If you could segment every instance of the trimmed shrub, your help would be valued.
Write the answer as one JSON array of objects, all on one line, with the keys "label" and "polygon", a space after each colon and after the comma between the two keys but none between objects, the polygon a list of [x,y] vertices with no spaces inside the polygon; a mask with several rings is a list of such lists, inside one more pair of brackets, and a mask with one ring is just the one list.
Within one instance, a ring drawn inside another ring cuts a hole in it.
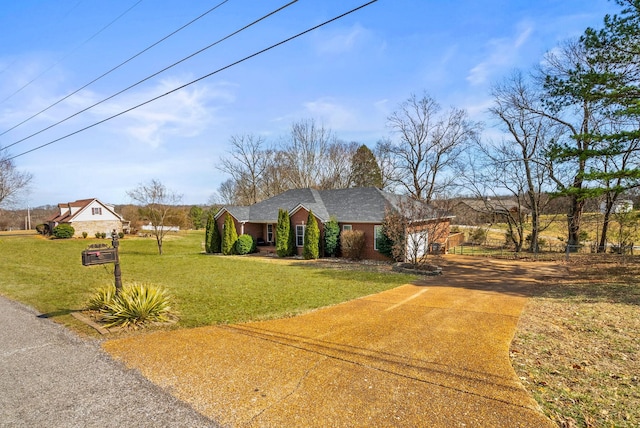
[{"label": "trimmed shrub", "polygon": [[125,235],[124,232],[118,232],[118,235],[119,239],[123,239]]},{"label": "trimmed shrub", "polygon": [[315,259],[319,258],[319,253],[320,233],[318,225],[314,215],[313,215],[312,211],[309,211],[304,237],[303,256],[306,259]]},{"label": "trimmed shrub", "polygon": [[234,254],[235,244],[238,238],[237,232],[235,226],[233,219],[228,213],[225,219],[223,235],[222,240],[222,253],[225,255],[230,255]]},{"label": "trimmed shrub", "polygon": [[119,295],[115,295],[115,287],[109,287],[113,292],[106,288],[97,291],[95,295],[89,300],[89,307],[101,311],[101,316],[107,327],[119,326],[126,327],[139,327],[149,323],[160,322],[168,322],[176,319],[171,307],[171,298],[164,289],[150,284],[133,283],[129,285],[125,285]]},{"label": "trimmed shrub", "polygon": [[365,242],[364,236],[364,232],[359,230],[348,230],[342,232],[341,237],[341,252],[343,257],[354,260],[361,260]]},{"label": "trimmed shrub", "polygon": [[380,234],[377,238],[376,247],[380,253],[388,257],[397,261],[401,261],[395,259],[394,251],[394,241],[388,236],[386,228],[383,226]]},{"label": "trimmed shrub", "polygon": [[82,236],[85,240],[86,239],[88,235],[89,234],[85,231],[82,232]]},{"label": "trimmed shrub", "polygon": [[333,217],[325,224],[324,229],[325,240],[324,238],[325,251],[325,255],[334,257],[338,255],[337,254],[339,249],[339,239],[340,229],[338,221]]},{"label": "trimmed shrub", "polygon": [[58,226],[54,227],[53,231],[53,235],[55,238],[62,239],[66,239],[71,238],[74,236],[75,230],[71,225],[67,224],[59,224]]},{"label": "trimmed shrub", "polygon": [[46,234],[48,230],[48,225],[46,224],[37,224],[35,228],[37,232],[38,233],[42,235]]},{"label": "trimmed shrub", "polygon": [[101,238],[101,232],[96,232],[95,235],[96,238],[99,239]]},{"label": "trimmed shrub", "polygon": [[236,254],[241,255],[249,254],[253,251],[254,245],[254,241],[253,237],[247,234],[244,234],[239,236],[235,244],[235,250]]},{"label": "trimmed shrub", "polygon": [[290,232],[291,228],[289,215],[287,211],[279,208],[278,217],[278,222],[276,228],[276,252],[279,257],[285,257],[291,255],[292,252],[290,246]]},{"label": "trimmed shrub", "polygon": [[212,211],[210,209],[207,216],[207,220],[205,230],[205,252],[208,254],[213,253],[212,248],[211,249],[213,231],[215,226],[215,219]]}]

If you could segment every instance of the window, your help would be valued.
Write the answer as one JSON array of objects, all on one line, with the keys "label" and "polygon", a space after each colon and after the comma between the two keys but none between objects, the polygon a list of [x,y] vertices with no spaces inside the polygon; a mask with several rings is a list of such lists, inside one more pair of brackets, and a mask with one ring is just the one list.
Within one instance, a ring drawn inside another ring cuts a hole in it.
[{"label": "window", "polygon": [[348,224],[344,224],[346,225],[343,225],[342,230],[345,231],[351,231],[352,229],[352,225]]},{"label": "window", "polygon": [[382,232],[382,227],[381,225],[377,225],[375,226],[374,227],[374,250],[378,251],[378,240],[383,237]]},{"label": "window", "polygon": [[92,215],[102,215],[102,208],[100,207],[96,207],[92,208]]},{"label": "window", "polygon": [[273,243],[273,225],[271,224],[267,224],[267,242],[271,243],[272,241]]},{"label": "window", "polygon": [[299,247],[304,247],[304,243],[305,225],[296,225],[296,246]]}]

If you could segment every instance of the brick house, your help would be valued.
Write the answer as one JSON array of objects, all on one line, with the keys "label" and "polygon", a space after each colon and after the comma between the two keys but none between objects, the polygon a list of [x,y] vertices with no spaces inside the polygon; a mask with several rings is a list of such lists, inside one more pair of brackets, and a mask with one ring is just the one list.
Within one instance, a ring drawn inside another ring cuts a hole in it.
[{"label": "brick house", "polygon": [[[284,209],[289,212],[291,224],[295,231],[297,252],[302,255],[305,229],[309,211],[314,212],[322,238],[324,234],[324,224],[334,217],[338,222],[341,230],[360,230],[364,232],[365,246],[362,257],[366,259],[388,260],[386,256],[378,252],[375,238],[380,232],[386,213],[390,210],[396,210],[408,198],[379,190],[374,187],[324,190],[308,189],[293,189],[250,206],[223,206],[214,217],[221,232],[227,213],[233,218],[237,233],[250,235],[263,245],[275,245],[279,209]],[[414,233],[420,233],[425,236],[425,252],[434,242],[445,248],[449,233],[451,216],[439,214],[432,210],[432,216],[415,223]]]},{"label": "brick house", "polygon": [[89,236],[94,236],[97,232],[106,233],[108,237],[114,229],[118,232],[128,232],[129,226],[129,222],[125,221],[121,215],[115,212],[114,206],[102,202],[97,199],[93,198],[58,204],[59,212],[46,221],[51,232],[54,227],[60,224],[70,224],[75,230],[74,236],[80,237],[84,231]]}]

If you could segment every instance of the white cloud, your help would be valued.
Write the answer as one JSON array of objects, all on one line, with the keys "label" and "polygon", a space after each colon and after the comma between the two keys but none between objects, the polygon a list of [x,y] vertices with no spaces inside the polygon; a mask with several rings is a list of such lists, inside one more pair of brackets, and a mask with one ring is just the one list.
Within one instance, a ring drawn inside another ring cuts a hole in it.
[{"label": "white cloud", "polygon": [[496,71],[511,66],[519,51],[527,41],[533,31],[533,25],[528,22],[520,22],[517,27],[517,31],[514,37],[493,39],[488,44],[488,48],[489,52],[484,60],[471,69],[467,77],[467,81],[473,85],[480,85],[486,83]]},{"label": "white cloud", "polygon": [[330,54],[330,55],[347,53],[352,51],[360,44],[370,37],[370,32],[359,24],[357,23],[348,28],[344,28],[325,32],[318,32],[319,36],[316,39],[316,48],[319,53],[324,54]]},{"label": "white cloud", "polygon": [[[216,105],[232,103],[235,98],[228,84],[221,83],[216,85],[202,85],[185,88],[126,113],[118,120],[119,126],[111,128],[116,132],[122,133],[129,139],[141,142],[153,148],[158,148],[169,138],[177,136],[187,138],[197,136],[210,126],[223,120],[217,113],[220,109]],[[173,78],[162,80],[154,87],[126,96],[121,100],[98,107],[95,112],[101,117],[113,115],[165,93],[181,85],[182,81]]]}]

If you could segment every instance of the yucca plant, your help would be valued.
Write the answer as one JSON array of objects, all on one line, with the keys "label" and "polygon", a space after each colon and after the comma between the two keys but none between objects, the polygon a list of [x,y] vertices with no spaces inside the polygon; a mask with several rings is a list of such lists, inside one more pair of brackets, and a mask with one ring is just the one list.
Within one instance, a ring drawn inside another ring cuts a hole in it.
[{"label": "yucca plant", "polygon": [[139,327],[146,324],[157,322],[161,323],[171,321],[176,318],[171,307],[171,298],[165,290],[151,284],[132,283],[124,286],[120,294],[116,295],[115,288],[110,296],[106,290],[99,290],[89,303],[94,302],[94,307],[100,305],[101,318],[107,328],[116,326],[127,327]]},{"label": "yucca plant", "polygon": [[115,286],[107,286],[96,290],[93,295],[89,300],[87,304],[87,309],[95,311],[100,311],[106,308],[108,304],[112,302],[115,296]]}]

